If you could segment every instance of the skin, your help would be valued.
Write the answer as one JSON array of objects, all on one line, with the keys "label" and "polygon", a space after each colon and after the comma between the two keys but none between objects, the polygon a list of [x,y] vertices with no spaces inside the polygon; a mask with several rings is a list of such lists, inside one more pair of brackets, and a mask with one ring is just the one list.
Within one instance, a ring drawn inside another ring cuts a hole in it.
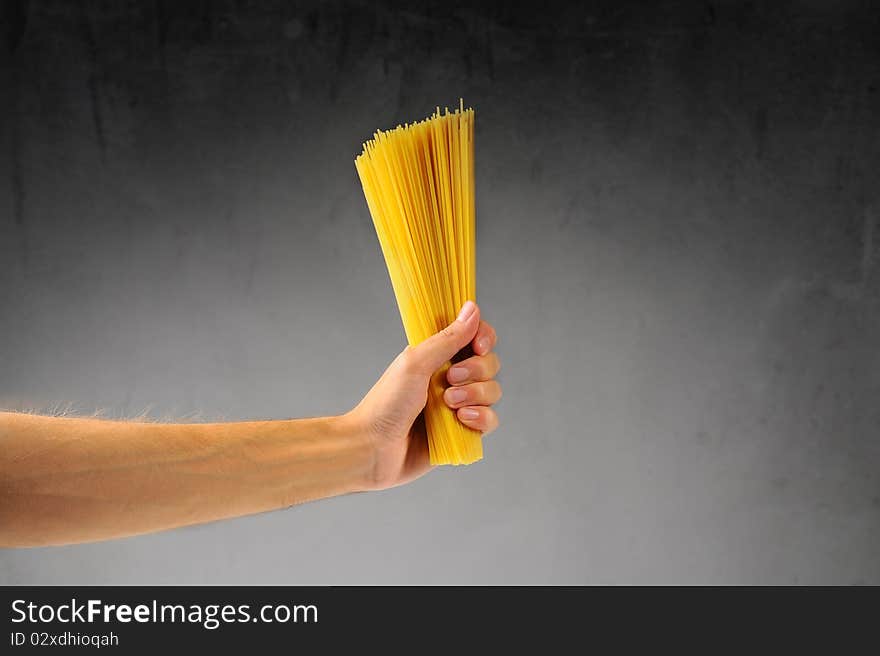
[{"label": "skin", "polygon": [[445,400],[464,424],[488,434],[498,426],[498,418],[491,406],[501,398],[501,387],[494,379],[501,365],[493,350],[496,342],[495,330],[480,318],[480,308],[468,300],[454,323],[419,345],[405,348],[356,407],[341,416],[302,419],[201,424],[160,424],[0,413],[0,547],[37,546],[104,540],[287,507],[304,502],[347,493],[388,489],[414,480],[430,470],[427,441],[421,412],[426,404],[429,377],[468,344],[475,354],[450,368]]}]

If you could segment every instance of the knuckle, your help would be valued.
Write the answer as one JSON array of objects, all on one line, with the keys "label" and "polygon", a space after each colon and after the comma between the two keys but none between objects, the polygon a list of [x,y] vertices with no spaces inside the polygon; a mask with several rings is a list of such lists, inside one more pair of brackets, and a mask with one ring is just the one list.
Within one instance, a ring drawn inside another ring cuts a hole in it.
[{"label": "knuckle", "polygon": [[472,369],[472,377],[477,381],[483,381],[486,377],[486,364],[484,356],[474,356],[474,360]]},{"label": "knuckle", "polygon": [[471,379],[475,382],[485,381],[486,377],[485,373],[486,371],[485,362],[481,356],[474,356],[471,360],[472,366],[469,366],[469,370],[471,374]]}]

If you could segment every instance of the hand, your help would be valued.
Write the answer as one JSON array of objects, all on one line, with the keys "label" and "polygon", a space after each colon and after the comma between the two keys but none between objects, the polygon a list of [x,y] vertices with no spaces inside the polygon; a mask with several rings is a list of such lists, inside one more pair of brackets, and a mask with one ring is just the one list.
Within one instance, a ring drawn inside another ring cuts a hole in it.
[{"label": "hand", "polygon": [[367,435],[374,452],[374,465],[365,489],[383,489],[403,484],[421,476],[431,469],[426,431],[421,413],[426,404],[430,376],[470,343],[475,355],[453,365],[447,372],[448,387],[443,398],[463,424],[486,434],[498,427],[498,417],[490,406],[502,398],[501,386],[494,379],[500,367],[499,359],[492,350],[496,342],[496,334],[492,326],[481,320],[478,305],[467,300],[453,324],[414,347],[408,347],[395,359],[362,401],[345,419],[355,424],[356,430]]}]

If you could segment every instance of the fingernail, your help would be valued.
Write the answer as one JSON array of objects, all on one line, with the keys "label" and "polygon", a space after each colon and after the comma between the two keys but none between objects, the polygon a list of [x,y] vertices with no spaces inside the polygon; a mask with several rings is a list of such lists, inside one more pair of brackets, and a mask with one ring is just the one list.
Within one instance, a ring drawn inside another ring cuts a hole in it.
[{"label": "fingernail", "polygon": [[468,372],[466,368],[462,367],[455,366],[450,369],[448,373],[448,380],[452,383],[457,383],[465,381],[468,377]]},{"label": "fingernail", "polygon": [[464,323],[472,316],[476,308],[475,302],[468,300],[462,306],[457,318],[457,321]]},{"label": "fingernail", "polygon": [[458,411],[459,417],[463,420],[476,420],[479,416],[479,411],[475,409],[471,408],[463,408]]},{"label": "fingernail", "polygon": [[451,403],[459,403],[465,400],[467,396],[467,392],[465,390],[458,388],[451,388],[446,391],[448,401]]},{"label": "fingernail", "polygon": [[489,337],[481,337],[476,344],[477,350],[483,353],[487,352],[490,347],[490,341]]}]

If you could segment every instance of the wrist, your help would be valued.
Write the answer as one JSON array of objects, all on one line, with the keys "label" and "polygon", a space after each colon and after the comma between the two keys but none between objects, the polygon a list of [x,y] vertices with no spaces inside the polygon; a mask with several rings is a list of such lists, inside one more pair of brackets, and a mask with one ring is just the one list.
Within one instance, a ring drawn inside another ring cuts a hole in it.
[{"label": "wrist", "polygon": [[251,439],[254,452],[242,460],[253,467],[253,475],[261,481],[252,488],[254,494],[262,498],[259,505],[275,508],[288,507],[315,500],[364,490],[373,467],[373,453],[368,440],[345,415],[263,422],[268,428],[257,440]]},{"label": "wrist", "polygon": [[331,419],[332,427],[331,432],[353,455],[354,464],[346,492],[362,492],[376,490],[376,465],[378,456],[374,440],[358,416],[353,410],[344,414],[336,416]]}]

